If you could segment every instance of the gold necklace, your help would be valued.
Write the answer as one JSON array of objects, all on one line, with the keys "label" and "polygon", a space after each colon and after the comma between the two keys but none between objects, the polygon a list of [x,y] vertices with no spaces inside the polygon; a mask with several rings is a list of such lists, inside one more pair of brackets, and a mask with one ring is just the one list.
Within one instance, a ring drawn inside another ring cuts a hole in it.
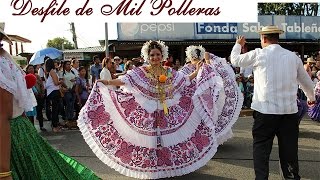
[{"label": "gold necklace", "polygon": [[[149,70],[151,74],[154,78],[158,79],[161,74],[162,75],[166,75],[166,70],[162,67],[164,66],[149,66]],[[159,74],[160,74],[160,75],[156,75]]]},{"label": "gold necklace", "polygon": [[[171,69],[166,69],[162,66],[149,66],[148,69],[149,73],[150,71],[149,79],[154,81],[156,85],[157,92],[158,98],[163,106],[164,114],[167,115],[168,115],[168,108],[166,102],[166,98],[167,94],[170,96],[168,97],[173,98],[173,90],[172,83],[171,79],[172,75]],[[168,92],[169,93],[165,93],[167,88]],[[157,73],[159,74],[161,75],[157,75]]]}]

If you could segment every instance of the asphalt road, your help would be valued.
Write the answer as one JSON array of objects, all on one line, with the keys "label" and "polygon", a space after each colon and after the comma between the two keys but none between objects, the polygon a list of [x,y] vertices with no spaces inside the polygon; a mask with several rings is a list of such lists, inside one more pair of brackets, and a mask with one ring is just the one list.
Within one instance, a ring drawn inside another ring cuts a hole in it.
[{"label": "asphalt road", "polygon": [[[174,180],[218,180],[241,179],[245,180],[254,179],[254,175],[252,155],[252,142],[251,129],[253,120],[252,117],[244,117],[239,118],[233,129],[234,133],[234,137],[218,148],[218,152],[216,154],[205,166],[194,172],[184,176],[167,179]],[[47,139],[51,145],[63,152],[73,157],[93,170],[103,179],[114,180],[124,180],[133,179],[122,175],[101,162],[92,152],[88,146],[84,141],[79,131],[75,130],[68,131],[65,131],[55,134],[51,132],[40,133],[43,137]],[[320,180],[320,123],[314,122],[307,118],[302,120],[300,127],[299,152],[300,176],[304,179]],[[276,138],[275,137],[272,153],[270,159],[270,180],[275,180],[280,179],[279,172],[279,168],[278,147]],[[49,122],[45,122],[47,127],[50,127]]]}]

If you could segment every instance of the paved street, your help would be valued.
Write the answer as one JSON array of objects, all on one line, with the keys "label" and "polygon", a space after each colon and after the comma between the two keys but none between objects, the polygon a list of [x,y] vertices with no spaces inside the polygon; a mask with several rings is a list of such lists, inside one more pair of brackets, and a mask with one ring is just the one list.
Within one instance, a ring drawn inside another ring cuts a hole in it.
[{"label": "paved street", "polygon": [[[252,158],[252,142],[251,129],[253,120],[252,117],[243,117],[238,120],[233,129],[234,131],[234,137],[221,146],[219,148],[217,153],[207,165],[192,173],[181,177],[169,178],[173,180],[207,180],[244,179],[242,180],[254,179],[253,163]],[[92,169],[103,179],[114,180],[127,180],[132,178],[125,177],[102,163],[92,152],[84,141],[79,131],[73,130],[54,134],[50,132],[41,133],[53,146],[78,160]],[[301,121],[300,129],[299,150],[300,173],[303,179],[307,179],[320,180],[320,123],[314,122],[307,118]],[[275,137],[274,145],[270,161],[270,180],[275,180],[280,179],[279,175],[278,158],[278,150],[277,141]],[[47,124],[49,128],[49,122],[47,121]]]}]

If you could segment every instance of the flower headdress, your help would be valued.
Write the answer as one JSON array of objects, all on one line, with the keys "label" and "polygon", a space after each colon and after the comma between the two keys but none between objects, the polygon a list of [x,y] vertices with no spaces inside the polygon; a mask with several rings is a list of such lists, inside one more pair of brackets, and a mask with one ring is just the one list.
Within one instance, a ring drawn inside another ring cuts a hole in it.
[{"label": "flower headdress", "polygon": [[167,59],[168,57],[168,48],[163,41],[154,41],[150,40],[145,43],[144,44],[141,50],[141,55],[142,57],[146,62],[149,61],[149,50],[152,42],[156,42],[157,44],[161,49],[162,54],[163,58],[163,60]]},{"label": "flower headdress", "polygon": [[[185,53],[186,51],[186,55],[189,60],[196,59],[200,59],[200,60],[204,59],[205,51],[205,50],[201,45],[197,46],[192,45],[187,47]],[[200,52],[200,53],[198,56],[197,51],[198,49]]]}]

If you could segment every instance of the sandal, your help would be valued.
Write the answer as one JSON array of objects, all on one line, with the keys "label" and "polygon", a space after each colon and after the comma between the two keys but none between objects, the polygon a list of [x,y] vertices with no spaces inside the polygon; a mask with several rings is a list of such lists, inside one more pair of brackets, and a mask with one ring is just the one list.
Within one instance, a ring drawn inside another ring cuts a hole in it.
[{"label": "sandal", "polygon": [[61,129],[59,127],[56,127],[52,128],[52,130],[54,133],[59,132],[61,132]]}]

